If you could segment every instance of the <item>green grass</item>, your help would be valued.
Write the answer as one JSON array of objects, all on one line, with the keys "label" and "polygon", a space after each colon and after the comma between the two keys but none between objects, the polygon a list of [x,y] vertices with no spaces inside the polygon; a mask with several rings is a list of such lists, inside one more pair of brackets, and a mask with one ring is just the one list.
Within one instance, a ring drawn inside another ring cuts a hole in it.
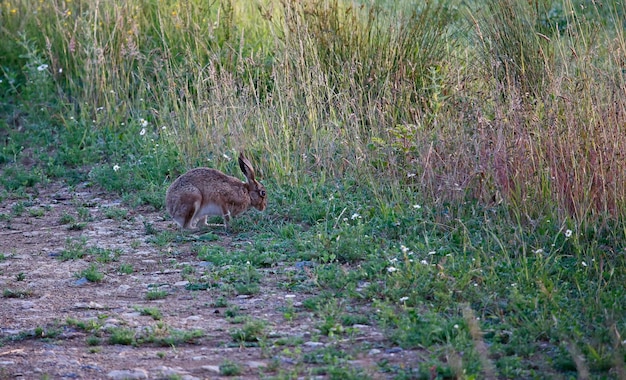
[{"label": "green grass", "polygon": [[[324,339],[352,339],[356,325],[369,324],[384,330],[384,346],[423,351],[426,360],[401,366],[378,362],[379,371],[397,378],[483,378],[575,377],[588,372],[593,379],[626,372],[623,338],[626,334],[626,259],[626,165],[624,56],[626,13],[623,2],[612,0],[598,5],[580,0],[529,3],[509,0],[486,2],[441,1],[419,6],[407,1],[354,6],[349,1],[281,2],[270,0],[258,4],[224,1],[187,8],[180,2],[146,4],[133,0],[126,7],[112,2],[35,2],[20,0],[0,4],[0,142],[1,200],[8,203],[0,220],[7,229],[19,218],[46,218],[49,210],[34,203],[37,188],[54,181],[98,186],[123,198],[123,205],[102,210],[103,217],[123,222],[134,208],[147,207],[163,212],[164,191],[175,177],[195,165],[211,166],[238,176],[234,156],[245,149],[269,193],[268,210],[235,218],[227,231],[212,230],[196,236],[144,222],[146,242],[162,249],[189,242],[198,260],[212,263],[204,270],[183,272],[191,290],[216,288],[222,308],[230,295],[257,295],[266,270],[303,304],[282,309],[285,321],[295,321],[309,312]],[[353,353],[333,348],[307,355],[291,347],[290,354],[299,364],[285,378],[312,376],[304,364],[315,363],[328,378],[367,377],[347,364]],[[161,324],[148,339],[122,329],[109,333],[112,344],[192,342],[199,338],[192,332],[176,334]],[[122,252],[90,247],[81,238],[68,241],[58,257],[62,260],[93,259],[103,264],[117,260]],[[241,315],[230,316],[243,324],[230,334],[234,342],[255,343],[267,339],[265,330]],[[77,205],[76,214],[61,215],[59,220],[68,230],[83,231],[94,218],[90,205]],[[149,290],[146,300],[167,298],[167,291]],[[121,264],[119,273],[132,273],[133,267]]]}]

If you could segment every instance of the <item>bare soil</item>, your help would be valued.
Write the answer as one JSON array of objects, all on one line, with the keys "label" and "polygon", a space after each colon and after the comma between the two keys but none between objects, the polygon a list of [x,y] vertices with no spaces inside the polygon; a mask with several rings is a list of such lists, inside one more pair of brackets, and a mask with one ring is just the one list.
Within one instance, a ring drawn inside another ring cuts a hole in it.
[{"label": "bare soil", "polygon": [[[146,222],[157,231],[178,229],[164,213],[143,206],[130,211],[125,218],[105,218],[106,207],[124,207],[116,196],[82,185],[71,189],[61,184],[49,184],[32,194],[26,208],[20,211],[20,204],[24,199],[6,198],[0,204],[0,258],[0,291],[5,292],[0,299],[0,343],[0,378],[62,378],[79,379],[166,378],[205,379],[221,377],[219,367],[226,359],[241,365],[239,378],[250,379],[282,375],[291,378],[326,378],[328,374],[314,372],[312,367],[321,365],[313,361],[303,361],[301,355],[330,347],[350,353],[346,366],[361,370],[373,378],[386,378],[392,375],[381,372],[377,365],[381,360],[401,367],[418,364],[420,352],[404,350],[386,345],[382,332],[374,326],[355,326],[355,332],[349,336],[329,337],[319,334],[319,323],[314,314],[301,307],[302,299],[311,295],[291,294],[280,286],[288,271],[303,270],[280,262],[263,270],[259,293],[248,296],[229,294],[225,297],[229,306],[237,306],[243,314],[266,322],[264,342],[247,346],[233,340],[231,330],[242,327],[226,316],[226,308],[214,306],[218,297],[225,294],[216,288],[198,291],[188,290],[181,269],[188,265],[201,272],[206,265],[192,253],[190,241],[175,242],[175,249],[147,242]],[[204,335],[190,342],[167,346],[150,343],[131,345],[111,344],[106,331],[116,327],[129,328],[139,332],[179,329],[184,331],[201,330]],[[97,265],[105,275],[101,282],[88,282],[76,275],[96,262],[96,257],[88,255],[80,259],[63,261],[58,258],[70,241],[79,241],[86,238],[86,245],[122,252],[116,260]],[[63,216],[85,214],[87,210],[91,218],[82,229],[72,229],[62,223]],[[218,227],[213,230],[220,239],[205,244],[219,244],[230,250],[235,237],[240,245],[241,238]],[[68,319],[79,321],[98,321],[101,331],[88,331],[68,323]],[[163,299],[146,300],[146,292],[156,288],[167,291],[169,295]],[[159,308],[163,319],[156,320],[139,312],[143,308]],[[299,338],[301,343],[293,346],[276,345],[279,338]],[[282,310],[289,305],[295,308],[294,318],[286,319]],[[124,275],[119,270],[121,264],[132,265],[133,273]],[[101,343],[90,346],[88,338],[101,336]]]}]

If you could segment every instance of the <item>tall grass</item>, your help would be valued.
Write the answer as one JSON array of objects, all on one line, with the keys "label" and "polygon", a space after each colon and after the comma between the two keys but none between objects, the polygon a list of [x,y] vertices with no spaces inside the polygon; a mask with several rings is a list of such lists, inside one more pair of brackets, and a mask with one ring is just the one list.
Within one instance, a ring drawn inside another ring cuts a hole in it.
[{"label": "tall grass", "polygon": [[[256,158],[261,174],[296,184],[312,173],[333,177],[356,175],[374,188],[391,188],[397,197],[406,189],[440,203],[472,199],[487,203],[505,200],[525,215],[541,215],[546,208],[581,222],[603,216],[624,217],[624,115],[626,108],[623,64],[626,44],[620,24],[624,23],[623,3],[582,11],[580,5],[567,0],[558,6],[546,1],[532,3],[501,0],[470,8],[463,19],[453,3],[427,2],[423,5],[373,6],[335,0],[307,2],[286,1],[250,3],[224,2],[40,2],[36,8],[28,1],[2,2],[3,71],[15,94],[49,89],[70,112],[59,115],[64,127],[84,135],[84,129],[106,130],[114,134],[106,148],[114,149],[141,131],[140,119],[148,120],[150,136],[179,155],[166,154],[183,165],[165,171],[171,175],[209,160],[218,167],[225,164],[234,151],[248,149]],[[52,87],[35,83],[36,67],[47,61]],[[478,49],[466,44],[474,38]],[[474,37],[466,29],[473,24]]]}]

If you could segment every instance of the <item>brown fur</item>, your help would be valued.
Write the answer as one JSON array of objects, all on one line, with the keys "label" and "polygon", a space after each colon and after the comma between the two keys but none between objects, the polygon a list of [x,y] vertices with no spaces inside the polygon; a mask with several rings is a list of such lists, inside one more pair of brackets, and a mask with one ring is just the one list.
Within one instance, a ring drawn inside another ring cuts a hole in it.
[{"label": "brown fur", "polygon": [[254,177],[254,169],[248,160],[240,153],[239,160],[239,165],[248,182],[243,182],[236,178],[225,174],[218,170],[204,167],[193,169],[177,178],[168,189],[166,195],[166,207],[168,212],[179,225],[184,228],[195,228],[198,221],[203,220],[205,225],[207,216],[214,215],[221,215],[226,223],[233,217],[253,207],[261,211],[266,208],[267,202],[265,188]]}]

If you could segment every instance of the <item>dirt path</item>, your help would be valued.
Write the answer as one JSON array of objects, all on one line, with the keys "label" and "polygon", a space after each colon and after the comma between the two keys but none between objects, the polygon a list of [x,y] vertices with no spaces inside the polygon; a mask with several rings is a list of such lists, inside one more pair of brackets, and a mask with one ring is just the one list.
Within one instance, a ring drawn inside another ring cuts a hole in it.
[{"label": "dirt path", "polygon": [[[321,352],[325,349],[344,350],[352,353],[346,365],[358,368],[374,378],[384,378],[375,364],[382,360],[401,363],[418,359],[416,353],[382,347],[382,333],[372,326],[356,326],[354,334],[345,339],[329,338],[319,333],[314,315],[301,308],[304,295],[287,293],[280,284],[289,272],[303,269],[278,263],[261,270],[260,291],[252,295],[224,294],[220,289],[210,287],[206,290],[191,290],[184,274],[204,272],[212,264],[200,261],[192,251],[192,242],[183,241],[168,245],[150,244],[146,224],[155,232],[176,229],[161,213],[142,208],[125,214],[120,200],[87,187],[79,186],[72,191],[56,183],[27,200],[5,199],[0,203],[0,255],[0,288],[4,292],[0,302],[0,337],[5,343],[0,348],[0,378],[65,378],[80,379],[169,378],[198,379],[220,377],[220,366],[228,361],[238,364],[240,379],[282,375],[291,378],[315,373],[316,360],[301,360],[310,352]],[[232,311],[263,323],[261,338],[253,344],[244,344],[233,338],[232,331],[245,328],[245,323],[233,318]],[[135,339],[130,346],[110,341],[114,331],[132,331]],[[90,282],[78,274],[95,264],[104,277],[100,282]],[[59,256],[91,247],[99,248],[81,258],[62,261]],[[219,244],[229,249],[233,239],[223,231],[216,231],[219,240],[202,244]],[[146,294],[154,290],[163,291],[165,298],[148,300]],[[286,306],[296,310],[293,318],[285,318]],[[96,254],[109,255],[109,259],[98,262]],[[132,273],[122,274],[121,267],[132,268]],[[161,318],[150,313],[157,309]],[[117,210],[112,218],[110,210]]]}]

